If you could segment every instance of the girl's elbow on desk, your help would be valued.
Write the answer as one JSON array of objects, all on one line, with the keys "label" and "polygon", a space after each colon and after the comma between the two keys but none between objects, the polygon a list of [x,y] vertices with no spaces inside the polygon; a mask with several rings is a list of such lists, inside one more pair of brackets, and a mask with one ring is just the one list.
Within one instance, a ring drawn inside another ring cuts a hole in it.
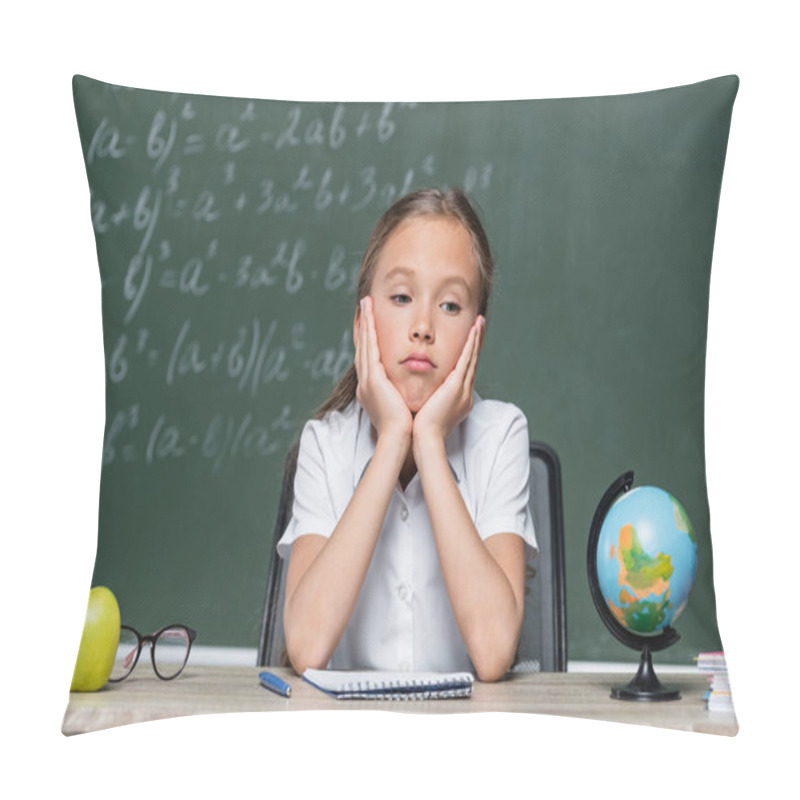
[{"label": "girl's elbow on desk", "polygon": [[478,680],[482,682],[495,682],[503,678],[507,673],[513,662],[513,653],[510,657],[496,653],[488,653],[483,657],[474,657],[472,661]]},{"label": "girl's elbow on desk", "polygon": [[513,663],[519,638],[519,631],[514,634],[510,633],[506,636],[499,637],[493,636],[485,636],[481,642],[473,642],[468,650],[477,678],[482,682],[494,682],[503,678]]},{"label": "girl's elbow on desk", "polygon": [[310,647],[302,647],[290,642],[287,635],[286,647],[288,657],[292,668],[298,675],[302,675],[306,669],[325,669],[330,658],[317,649]]},{"label": "girl's elbow on desk", "polygon": [[298,675],[302,675],[305,669],[325,669],[330,659],[330,643],[322,637],[310,633],[310,626],[294,619],[289,612],[289,606],[288,601],[284,616],[284,630],[286,651],[290,664]]},{"label": "girl's elbow on desk", "polygon": [[500,621],[495,620],[494,624],[484,625],[465,636],[468,653],[478,679],[482,682],[494,682],[503,678],[511,667],[515,658],[521,632],[521,619]]}]

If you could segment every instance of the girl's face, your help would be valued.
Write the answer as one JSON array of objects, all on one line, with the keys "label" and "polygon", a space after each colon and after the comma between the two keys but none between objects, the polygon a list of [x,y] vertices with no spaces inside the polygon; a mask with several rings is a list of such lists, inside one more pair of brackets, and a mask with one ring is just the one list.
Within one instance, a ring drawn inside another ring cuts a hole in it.
[{"label": "girl's face", "polygon": [[478,312],[480,281],[469,233],[462,224],[448,217],[413,217],[401,224],[386,241],[377,261],[370,292],[373,302],[376,331],[382,363],[389,379],[401,394],[411,412],[416,413],[453,369],[461,353]]}]

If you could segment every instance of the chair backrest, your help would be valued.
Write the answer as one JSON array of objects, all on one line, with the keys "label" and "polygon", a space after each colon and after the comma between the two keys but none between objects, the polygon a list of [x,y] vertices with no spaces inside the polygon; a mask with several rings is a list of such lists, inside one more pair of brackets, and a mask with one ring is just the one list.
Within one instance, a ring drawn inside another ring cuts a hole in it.
[{"label": "chair backrest", "polygon": [[266,594],[257,659],[257,666],[281,666],[283,661],[284,641],[283,616],[287,562],[278,555],[277,544],[287,527],[291,516],[294,497],[293,490],[299,444],[297,440],[286,457],[278,512],[274,529],[267,583]]},{"label": "chair backrest", "polygon": [[539,550],[538,556],[527,568],[526,580],[524,621],[513,672],[552,671],[567,671],[566,607],[562,493],[560,461],[552,447],[540,442],[531,442],[529,489],[530,504]]},{"label": "chair backrest", "polygon": [[[525,617],[516,660],[512,672],[546,671],[566,671],[567,660],[563,528],[560,463],[554,450],[546,444],[533,441],[530,446],[530,501],[539,549],[539,556],[528,568],[526,580]],[[286,562],[278,556],[276,546],[289,522],[293,503],[293,487],[298,447],[296,443],[287,456],[278,513],[274,530],[257,664],[261,666],[281,666],[284,656],[283,603],[285,590]]]}]

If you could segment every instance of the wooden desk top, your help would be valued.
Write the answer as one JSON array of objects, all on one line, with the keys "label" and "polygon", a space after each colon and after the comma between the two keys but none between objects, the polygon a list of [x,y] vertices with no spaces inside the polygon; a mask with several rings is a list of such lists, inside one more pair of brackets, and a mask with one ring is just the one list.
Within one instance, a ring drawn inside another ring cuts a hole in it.
[{"label": "wooden desk top", "polygon": [[65,736],[145,721],[200,714],[258,711],[322,710],[392,710],[409,713],[523,712],[618,722],[733,736],[739,731],[734,713],[707,711],[703,697],[709,683],[701,674],[669,673],[662,668],[659,677],[663,685],[680,689],[682,697],[679,701],[649,703],[614,700],[610,696],[610,687],[627,683],[631,676],[601,673],[560,673],[516,674],[494,684],[476,682],[471,698],[452,700],[402,701],[340,701],[326,695],[308,684],[288,669],[274,668],[270,669],[292,685],[292,697],[284,698],[261,687],[257,675],[263,668],[190,666],[174,681],[160,681],[151,671],[140,669],[120,684],[109,684],[100,691],[91,693],[71,693],[61,729]]}]

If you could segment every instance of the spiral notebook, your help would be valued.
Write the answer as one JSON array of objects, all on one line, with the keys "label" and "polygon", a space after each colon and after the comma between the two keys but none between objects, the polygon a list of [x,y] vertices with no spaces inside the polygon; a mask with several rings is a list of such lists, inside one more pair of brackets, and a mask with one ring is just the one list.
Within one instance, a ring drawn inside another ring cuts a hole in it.
[{"label": "spiral notebook", "polygon": [[463,698],[471,696],[474,678],[472,674],[467,672],[440,673],[430,672],[357,671],[318,670],[308,669],[303,673],[303,679],[323,692],[338,699],[418,700]]}]

